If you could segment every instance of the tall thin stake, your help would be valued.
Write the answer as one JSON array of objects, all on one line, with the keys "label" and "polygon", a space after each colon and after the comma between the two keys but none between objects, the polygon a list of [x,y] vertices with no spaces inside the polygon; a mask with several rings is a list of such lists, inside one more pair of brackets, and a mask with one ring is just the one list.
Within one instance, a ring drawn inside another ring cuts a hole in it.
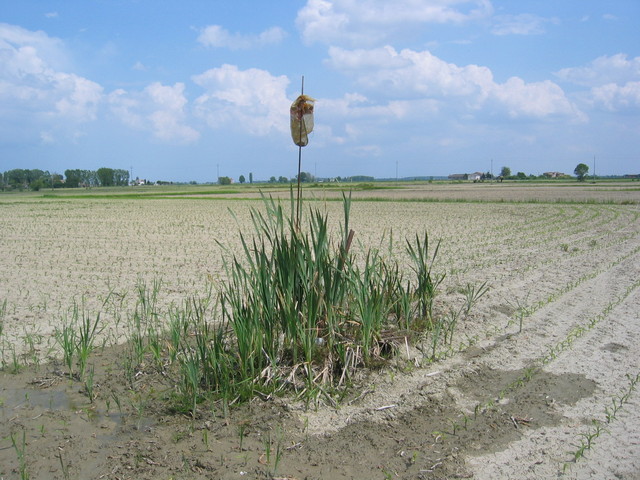
[{"label": "tall thin stake", "polygon": [[[296,217],[296,229],[299,229],[300,223],[300,211],[301,189],[301,158],[302,146],[299,146],[298,163],[297,186],[297,194]],[[304,76],[302,76],[301,91],[301,95],[305,94],[304,93]],[[300,125],[300,134],[299,138],[302,138],[303,122],[301,118]]]}]

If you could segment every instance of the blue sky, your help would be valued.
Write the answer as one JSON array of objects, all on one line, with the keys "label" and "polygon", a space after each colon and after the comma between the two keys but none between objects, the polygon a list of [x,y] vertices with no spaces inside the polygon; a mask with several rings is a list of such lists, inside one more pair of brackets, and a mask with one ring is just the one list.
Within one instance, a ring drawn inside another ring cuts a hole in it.
[{"label": "blue sky", "polygon": [[305,79],[305,93],[315,98],[315,129],[302,153],[303,169],[319,177],[361,175],[381,177],[437,176],[510,167],[513,173],[572,172],[577,163],[586,163],[599,174],[640,173],[640,0],[393,0],[207,0],[0,0],[0,169],[35,168],[61,173],[66,169],[123,168],[150,180],[213,182],[220,175],[268,180],[270,176],[295,176],[298,156],[289,132],[289,106],[300,92],[302,75]]}]

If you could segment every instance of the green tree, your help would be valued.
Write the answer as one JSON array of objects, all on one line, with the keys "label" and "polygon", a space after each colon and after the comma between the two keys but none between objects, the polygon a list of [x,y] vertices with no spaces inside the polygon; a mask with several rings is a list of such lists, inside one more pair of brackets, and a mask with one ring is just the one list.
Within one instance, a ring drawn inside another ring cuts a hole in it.
[{"label": "green tree", "polygon": [[5,172],[5,183],[10,186],[14,188],[21,188],[27,183],[26,178],[26,171],[23,169],[13,169]]},{"label": "green tree", "polygon": [[25,170],[26,174],[26,179],[28,184],[43,177],[49,177],[49,173],[38,169],[34,169],[30,170],[26,169],[28,170]]},{"label": "green tree", "polygon": [[71,188],[77,188],[82,180],[82,175],[81,170],[75,169],[67,169],[64,173],[65,179],[65,183],[66,187]]},{"label": "green tree", "polygon": [[503,166],[501,170],[500,176],[504,177],[502,178],[507,178],[511,176],[511,170],[509,167],[505,166]]},{"label": "green tree", "polygon": [[245,179],[244,175],[240,175],[239,178],[239,183],[243,184],[245,183]]},{"label": "green tree", "polygon": [[519,180],[523,180],[526,179],[526,174],[523,172],[517,172],[516,176]]},{"label": "green tree", "polygon": [[[315,179],[312,174],[311,174],[308,172],[300,172],[300,182],[302,183],[306,183],[314,181]],[[297,177],[295,179],[297,182]]]},{"label": "green tree", "polygon": [[42,188],[44,188],[47,186],[45,181],[43,177],[37,178],[39,179],[34,180],[29,184],[29,188],[34,191],[38,191]]},{"label": "green tree", "polygon": [[271,176],[269,180],[269,183],[276,183],[276,181],[277,181],[275,176]]},{"label": "green tree", "polygon": [[101,186],[105,187],[114,185],[114,170],[110,168],[102,167],[97,170],[97,178]]},{"label": "green tree", "polygon": [[99,183],[98,177],[96,171],[86,170],[81,170],[83,177],[82,183],[84,187],[97,186]]},{"label": "green tree", "polygon": [[574,173],[577,177],[578,181],[584,181],[586,176],[588,173],[589,169],[588,165],[587,165],[583,163],[579,163],[574,170]]},{"label": "green tree", "polygon": [[129,182],[129,171],[124,169],[114,169],[113,172],[113,184],[116,186],[127,186]]},{"label": "green tree", "polygon": [[52,189],[53,188],[60,188],[64,186],[65,186],[63,180],[63,176],[57,173],[52,173],[50,177],[50,181]]},{"label": "green tree", "polygon": [[253,174],[251,171],[249,174],[249,183],[252,184],[253,182]]},{"label": "green tree", "polygon": [[221,185],[230,185],[231,183],[231,178],[227,176],[223,176],[218,178],[218,183]]},{"label": "green tree", "polygon": [[42,179],[42,186],[51,186],[51,176],[49,172],[38,169],[15,169],[4,172],[4,181],[5,185],[9,185],[15,188],[21,188],[30,187],[33,182]]}]

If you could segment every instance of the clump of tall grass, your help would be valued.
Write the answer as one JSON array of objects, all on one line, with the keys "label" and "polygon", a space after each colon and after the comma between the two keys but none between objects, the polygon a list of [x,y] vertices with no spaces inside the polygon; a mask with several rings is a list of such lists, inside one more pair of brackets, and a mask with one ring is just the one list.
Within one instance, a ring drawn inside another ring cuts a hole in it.
[{"label": "clump of tall grass", "polygon": [[98,327],[100,322],[100,312],[93,318],[85,308],[84,298],[80,307],[75,300],[71,312],[71,319],[66,318],[62,327],[55,329],[55,339],[63,351],[63,355],[64,361],[69,370],[69,376],[72,377],[74,373],[74,366],[77,362],[78,370],[77,375],[83,379],[86,369],[88,360],[95,347],[95,341],[97,336],[103,329]]},{"label": "clump of tall grass", "polygon": [[205,317],[206,308],[193,301],[185,307],[182,320],[178,321],[174,313],[172,329],[194,332],[188,341],[177,342],[181,335],[174,331],[171,343],[181,367],[180,390],[184,404],[194,415],[200,398],[211,393],[230,402],[292,389],[305,399],[310,400],[345,384],[356,367],[376,365],[394,352],[394,339],[421,335],[433,327],[432,314],[433,299],[444,275],[435,274],[432,269],[438,246],[431,253],[427,234],[406,245],[416,279],[405,278],[397,262],[386,259],[375,249],[364,252],[360,258],[351,249],[354,233],[349,226],[351,199],[343,195],[343,220],[335,239],[330,234],[327,215],[317,209],[309,208],[307,227],[299,227],[295,221],[293,197],[289,209],[270,198],[263,198],[265,211],[250,210],[254,229],[252,236],[240,233],[241,253],[225,260],[228,281],[222,285],[218,299],[221,318],[219,322],[209,322]]},{"label": "clump of tall grass", "polygon": [[162,329],[160,322],[158,308],[158,297],[161,287],[161,280],[154,280],[150,288],[143,279],[138,279],[136,286],[137,299],[133,317],[129,323],[129,339],[131,348],[133,352],[133,359],[136,364],[141,363],[144,355],[147,351],[151,352],[155,362],[159,362],[160,352],[160,338]]}]

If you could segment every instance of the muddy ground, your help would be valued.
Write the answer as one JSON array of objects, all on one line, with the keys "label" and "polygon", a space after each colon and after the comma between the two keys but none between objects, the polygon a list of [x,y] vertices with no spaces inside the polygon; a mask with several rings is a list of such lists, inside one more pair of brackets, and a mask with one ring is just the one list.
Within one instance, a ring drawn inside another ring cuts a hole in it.
[{"label": "muddy ground", "polygon": [[[640,210],[637,205],[609,205],[578,212],[576,216],[599,211],[599,215],[551,241],[512,238],[521,254],[461,273],[455,282],[487,280],[492,288],[461,327],[453,349],[443,350],[439,362],[427,362],[417,350],[400,348],[402,362],[360,375],[338,403],[302,404],[290,396],[255,399],[248,405],[225,408],[221,403],[200,408],[195,418],[172,409],[172,379],[150,366],[141,365],[132,382],[125,380],[123,362],[125,345],[108,346],[93,353],[94,383],[92,396],[84,383],[71,376],[60,360],[26,366],[7,357],[0,378],[0,478],[154,479],[158,478],[203,479],[281,478],[294,479],[420,479],[461,478],[492,479],[601,478],[640,479],[640,352]],[[443,293],[440,308],[458,300],[452,283]],[[520,215],[526,211],[513,204],[495,215]]]}]

